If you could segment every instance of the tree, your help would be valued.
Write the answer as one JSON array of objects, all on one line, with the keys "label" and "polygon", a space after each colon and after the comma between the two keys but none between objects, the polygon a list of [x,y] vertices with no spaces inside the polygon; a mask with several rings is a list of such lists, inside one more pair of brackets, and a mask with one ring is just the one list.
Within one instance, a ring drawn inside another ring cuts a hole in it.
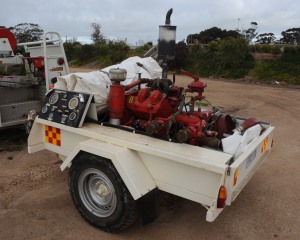
[{"label": "tree", "polygon": [[265,44],[270,44],[274,42],[276,38],[274,34],[272,33],[262,33],[264,34],[260,34],[255,38],[257,39],[256,43]]},{"label": "tree", "polygon": [[75,59],[76,59],[78,53],[77,49],[81,49],[81,43],[77,41],[77,38],[75,37],[74,37],[67,39],[64,43],[64,48],[68,61]]},{"label": "tree", "polygon": [[169,59],[168,64],[171,70],[182,68],[183,67],[188,55],[188,47],[184,40],[179,42],[175,45],[175,58],[174,60],[170,60]]},{"label": "tree", "polygon": [[91,25],[91,26],[93,29],[93,31],[91,35],[91,39],[96,45],[96,43],[105,44],[106,42],[105,38],[104,37],[101,32],[101,28],[100,24],[93,22]]},{"label": "tree", "polygon": [[37,41],[41,40],[44,33],[44,32],[41,27],[37,24],[29,23],[21,23],[17,25],[9,28],[14,34],[16,36],[18,43],[22,43],[27,42]]},{"label": "tree", "polygon": [[194,33],[196,34],[189,34],[186,39],[187,44],[189,45],[199,42],[199,40],[200,38],[198,33]]},{"label": "tree", "polygon": [[241,35],[237,32],[233,30],[228,30],[230,31],[219,29],[221,28],[216,27],[212,27],[212,28],[202,31],[198,34],[192,34],[188,35],[187,39],[187,43],[190,44],[192,44],[196,42],[204,44],[208,44],[208,43],[213,41],[225,39],[231,37],[235,38]]},{"label": "tree", "polygon": [[240,37],[241,38],[228,38],[224,40],[219,43],[220,61],[221,65],[225,68],[232,67],[237,67],[242,66],[249,56],[249,49],[246,40]]},{"label": "tree", "polygon": [[257,25],[259,25],[255,22],[251,22],[251,27],[248,29],[243,30],[242,33],[242,34],[247,42],[247,43],[251,43],[252,41],[258,34],[256,31],[257,29]]},{"label": "tree", "polygon": [[200,32],[200,39],[201,43],[205,43],[206,44],[212,41],[218,40],[223,38],[224,37],[223,32],[220,28],[216,27],[211,27],[213,28],[207,29],[205,30]]},{"label": "tree", "polygon": [[280,39],[281,42],[287,44],[300,44],[300,28],[292,28],[282,32],[281,35],[284,37]]}]

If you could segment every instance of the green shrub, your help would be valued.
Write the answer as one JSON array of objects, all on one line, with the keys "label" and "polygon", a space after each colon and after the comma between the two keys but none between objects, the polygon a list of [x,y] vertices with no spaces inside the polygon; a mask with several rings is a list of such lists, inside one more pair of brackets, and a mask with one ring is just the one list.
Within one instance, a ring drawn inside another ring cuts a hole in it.
[{"label": "green shrub", "polygon": [[285,53],[278,59],[270,61],[256,62],[255,67],[251,74],[253,78],[254,78],[261,82],[272,82],[276,81],[281,82],[283,81],[289,84],[293,84],[300,85],[300,69],[299,65],[300,59],[300,54],[290,53],[291,52],[295,52],[289,48],[289,53]]},{"label": "green shrub", "polygon": [[268,44],[261,44],[261,52],[264,53],[271,53],[271,50],[272,46]]},{"label": "green shrub", "polygon": [[281,53],[281,46],[277,45],[273,45],[271,49],[271,53],[277,55]]},{"label": "green shrub", "polygon": [[195,73],[204,77],[215,76],[213,77],[236,78],[240,78],[245,76],[254,66],[254,60],[250,52],[247,44],[243,38],[229,38],[216,42],[211,42],[208,46],[199,45],[195,45],[191,47],[189,53],[186,68]]},{"label": "green shrub", "polygon": [[118,63],[122,61],[127,58],[129,50],[129,46],[127,45],[125,41],[109,41],[108,44],[110,59],[111,59],[113,63]]}]

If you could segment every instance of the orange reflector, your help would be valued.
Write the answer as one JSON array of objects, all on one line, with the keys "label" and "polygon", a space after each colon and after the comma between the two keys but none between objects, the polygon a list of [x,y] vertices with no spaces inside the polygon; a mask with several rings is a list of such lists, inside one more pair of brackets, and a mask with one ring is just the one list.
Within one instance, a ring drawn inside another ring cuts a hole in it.
[{"label": "orange reflector", "polygon": [[224,208],[226,205],[227,194],[227,190],[225,186],[221,186],[220,188],[218,197],[217,208]]}]

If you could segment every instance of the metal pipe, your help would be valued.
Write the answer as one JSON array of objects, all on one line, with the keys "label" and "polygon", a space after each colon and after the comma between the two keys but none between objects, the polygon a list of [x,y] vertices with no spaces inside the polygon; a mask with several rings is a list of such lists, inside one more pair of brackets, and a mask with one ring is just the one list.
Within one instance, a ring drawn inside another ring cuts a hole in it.
[{"label": "metal pipe", "polygon": [[187,94],[188,90],[189,89],[184,89],[182,92],[182,99],[178,108],[177,112],[173,114],[173,115],[170,119],[167,125],[167,131],[166,135],[169,140],[169,132],[173,123],[177,116],[181,113],[185,103],[186,92]]},{"label": "metal pipe", "polygon": [[170,25],[171,23],[170,18],[173,11],[172,7],[167,13],[166,16],[165,25]]}]

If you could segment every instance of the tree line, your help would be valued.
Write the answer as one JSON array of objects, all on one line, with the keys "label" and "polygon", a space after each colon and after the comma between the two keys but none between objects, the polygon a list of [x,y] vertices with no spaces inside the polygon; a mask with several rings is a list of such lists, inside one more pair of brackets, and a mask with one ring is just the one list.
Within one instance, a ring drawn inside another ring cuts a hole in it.
[{"label": "tree line", "polygon": [[[255,81],[271,82],[275,80],[280,82],[282,81],[291,84],[300,84],[300,71],[299,67],[300,55],[300,45],[295,45],[300,43],[300,28],[292,28],[282,32],[281,43],[285,44],[283,49],[282,45],[272,44],[274,38],[272,34],[257,34],[257,22],[252,22],[250,28],[242,31],[227,30],[223,30],[217,27],[210,28],[195,34],[188,35],[186,41],[177,42],[175,49],[175,60],[169,62],[170,69],[175,70],[182,68],[199,75],[203,77],[217,77],[234,79],[239,78],[249,77]],[[85,63],[94,62],[96,66],[104,67],[118,63],[131,56],[142,56],[150,46],[146,44],[136,49],[132,50],[124,40],[112,41],[105,38],[102,34],[100,25],[96,23],[91,23],[92,31],[91,37],[93,44],[81,44],[74,38],[70,38],[64,44],[65,49],[69,62],[80,65]],[[39,40],[43,32],[38,25],[32,24],[26,24],[24,30],[20,24],[15,28],[11,28],[19,41],[29,41]],[[269,52],[276,56],[269,61],[257,61],[252,53]],[[258,44],[248,44],[255,41]],[[28,37],[26,40],[24,36]]]},{"label": "tree line", "polygon": [[202,31],[200,33],[190,34],[187,37],[187,43],[193,44],[196,43],[207,44],[212,41],[222,40],[231,37],[243,37],[248,43],[265,44],[292,44],[296,45],[300,44],[300,28],[290,28],[286,30],[281,32],[282,37],[280,39],[276,39],[275,33],[264,33],[258,34],[257,29],[257,22],[251,22],[251,26],[247,29],[241,30],[238,29],[234,30],[223,30],[217,27],[213,27]]},{"label": "tree line", "polygon": [[[251,42],[261,44],[271,44],[275,43],[282,44],[293,44],[297,45],[300,44],[300,27],[296,28],[290,28],[286,30],[281,32],[282,37],[280,39],[276,39],[275,33],[264,33],[258,34],[257,29],[258,24],[256,22],[252,22],[249,28],[241,30],[237,29],[233,30],[228,30],[219,28],[215,26],[193,34],[189,34],[186,39],[186,44],[192,44],[196,43],[207,44],[212,41],[222,40],[231,37],[235,38],[242,37],[249,43]],[[43,29],[37,24],[31,23],[21,23],[9,28],[15,35],[19,43],[42,40],[41,39],[44,33]],[[91,25],[92,28],[91,39],[94,43],[100,43],[104,44],[109,40],[106,40],[102,33],[100,24],[94,22]]]}]

